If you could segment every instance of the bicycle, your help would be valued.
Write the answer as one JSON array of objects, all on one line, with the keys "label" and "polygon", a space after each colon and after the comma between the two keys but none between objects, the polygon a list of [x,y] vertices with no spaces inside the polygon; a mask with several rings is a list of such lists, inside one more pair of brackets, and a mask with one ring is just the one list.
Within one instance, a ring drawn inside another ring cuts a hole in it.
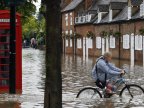
[{"label": "bicycle", "polygon": [[[126,80],[125,80],[124,76],[121,75],[119,79],[115,80],[117,79],[113,78],[112,77],[111,81],[115,81],[114,86],[115,84],[117,88],[116,90],[116,94],[118,94],[121,98],[124,97],[129,98],[127,97],[132,98],[134,98],[140,96],[144,97],[144,89],[140,86],[136,84],[127,84]],[[105,98],[105,89],[101,89],[97,87],[86,87],[82,89],[78,92],[78,93],[76,97],[77,98],[89,98],[94,99],[101,98]]]}]

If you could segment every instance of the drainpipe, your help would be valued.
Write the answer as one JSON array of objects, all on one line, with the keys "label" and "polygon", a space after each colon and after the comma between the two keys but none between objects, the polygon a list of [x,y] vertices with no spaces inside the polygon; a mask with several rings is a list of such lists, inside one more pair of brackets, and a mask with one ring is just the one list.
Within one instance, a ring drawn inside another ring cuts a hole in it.
[{"label": "drainpipe", "polygon": [[[119,38],[119,60],[121,59],[121,55],[120,57],[121,51],[121,35]],[[119,22],[119,31],[121,34],[121,27]]]}]

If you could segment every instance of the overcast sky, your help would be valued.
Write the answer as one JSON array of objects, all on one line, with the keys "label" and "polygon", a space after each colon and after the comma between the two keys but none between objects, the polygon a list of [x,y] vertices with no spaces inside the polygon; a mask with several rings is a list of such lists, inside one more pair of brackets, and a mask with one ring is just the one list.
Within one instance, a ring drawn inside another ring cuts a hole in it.
[{"label": "overcast sky", "polygon": [[37,12],[38,12],[41,4],[41,0],[36,0],[39,2],[34,2],[35,6],[36,4]]}]

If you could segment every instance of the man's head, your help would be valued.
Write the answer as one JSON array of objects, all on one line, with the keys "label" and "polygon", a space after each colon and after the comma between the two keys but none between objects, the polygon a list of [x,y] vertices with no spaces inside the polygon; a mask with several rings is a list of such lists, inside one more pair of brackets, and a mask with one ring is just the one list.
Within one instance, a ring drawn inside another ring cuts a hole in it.
[{"label": "man's head", "polygon": [[105,60],[108,62],[110,62],[112,58],[112,53],[110,52],[105,52],[103,56],[104,56]]}]

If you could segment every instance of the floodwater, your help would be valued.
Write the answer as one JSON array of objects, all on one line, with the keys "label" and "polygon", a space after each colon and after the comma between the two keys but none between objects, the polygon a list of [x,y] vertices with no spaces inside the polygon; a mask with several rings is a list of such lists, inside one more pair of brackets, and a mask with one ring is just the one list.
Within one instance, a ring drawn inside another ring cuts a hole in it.
[{"label": "floodwater", "polygon": [[[115,96],[109,99],[86,100],[77,99],[75,98],[78,91],[84,87],[89,86],[95,86],[94,82],[91,78],[91,70],[96,58],[90,58],[86,61],[83,57],[77,56],[67,55],[63,55],[62,60],[62,77],[63,85],[62,83],[63,91],[63,108],[144,108],[144,98],[135,100],[128,100],[127,98],[127,101],[121,99],[117,96]],[[45,52],[43,51],[31,49],[23,49],[23,54],[22,58],[23,62],[23,91],[21,95],[17,95],[1,94],[0,97],[0,108],[43,108],[44,92],[45,67]],[[135,83],[141,85],[144,89],[144,75],[143,64],[139,63],[135,63],[135,64],[134,68],[129,61],[122,61],[114,60],[113,62],[115,65],[120,67],[125,66],[129,71],[129,72],[126,76],[127,81],[131,83]]]}]

